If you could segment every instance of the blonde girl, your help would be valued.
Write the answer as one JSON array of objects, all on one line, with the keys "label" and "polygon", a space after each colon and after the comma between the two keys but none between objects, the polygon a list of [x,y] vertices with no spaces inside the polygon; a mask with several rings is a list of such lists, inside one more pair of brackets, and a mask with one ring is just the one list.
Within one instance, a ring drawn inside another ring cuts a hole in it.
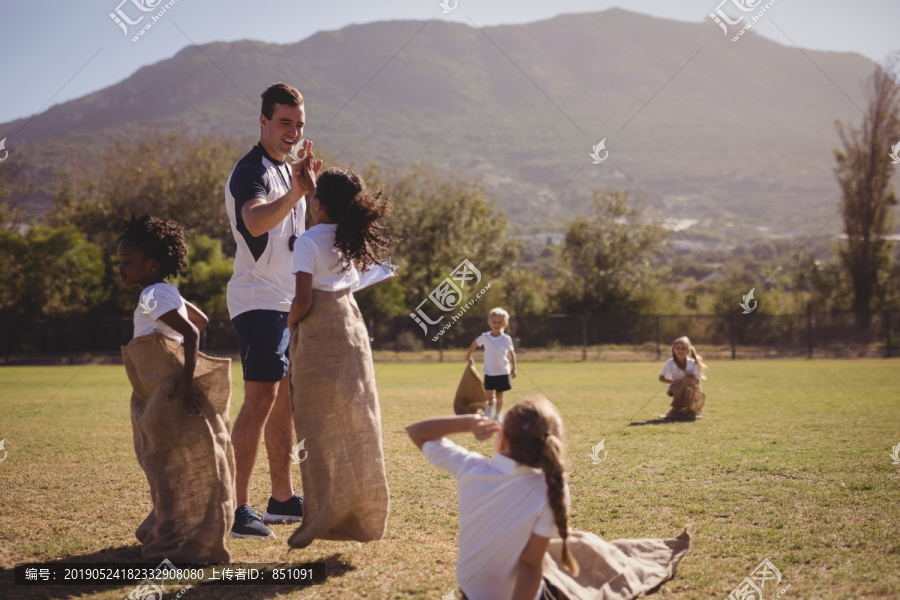
[{"label": "blonde girl", "polygon": [[699,381],[706,379],[705,372],[707,367],[687,336],[681,336],[674,341],[672,347],[672,358],[666,361],[659,374],[659,381],[667,384],[667,394],[673,398],[670,411],[663,418],[670,420],[694,420],[702,416],[702,409],[705,402],[705,394],[702,389]]}]

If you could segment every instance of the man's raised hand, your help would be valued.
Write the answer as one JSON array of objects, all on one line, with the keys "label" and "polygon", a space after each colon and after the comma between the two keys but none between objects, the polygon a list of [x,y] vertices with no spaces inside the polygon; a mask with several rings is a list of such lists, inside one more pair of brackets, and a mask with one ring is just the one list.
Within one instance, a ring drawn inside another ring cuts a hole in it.
[{"label": "man's raised hand", "polygon": [[298,188],[303,194],[307,194],[311,192],[315,189],[315,182],[319,171],[323,163],[321,160],[315,160],[315,156],[312,151],[313,143],[309,140],[304,140],[303,144],[304,156],[303,160],[291,164],[292,175],[294,180],[294,186]]}]

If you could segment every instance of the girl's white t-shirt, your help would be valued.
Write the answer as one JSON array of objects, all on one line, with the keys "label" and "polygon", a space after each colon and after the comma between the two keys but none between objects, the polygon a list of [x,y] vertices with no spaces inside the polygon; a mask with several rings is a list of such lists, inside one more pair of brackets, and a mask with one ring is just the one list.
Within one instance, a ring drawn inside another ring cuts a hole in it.
[{"label": "girl's white t-shirt", "polygon": [[150,334],[154,331],[158,331],[179,341],[183,341],[183,336],[158,319],[163,315],[173,310],[177,310],[184,318],[188,320],[188,313],[185,302],[176,288],[170,284],[161,282],[149,286],[142,290],[140,302],[134,313],[134,338]]},{"label": "girl's white t-shirt", "polygon": [[299,236],[295,242],[294,252],[293,273],[301,272],[313,274],[312,290],[337,291],[355,287],[359,282],[359,275],[357,269],[351,264],[347,271],[341,272],[340,262],[343,254],[335,246],[336,224],[319,224],[312,227]]},{"label": "girl's white t-shirt", "polygon": [[[490,459],[462,447],[445,438],[423,443],[422,452],[431,464],[456,478],[459,514],[458,558],[456,572],[459,587],[470,600],[512,600],[519,559],[533,533],[548,538],[558,537],[558,530],[549,504],[544,472],[525,466],[502,454],[494,454]],[[565,491],[567,506],[570,499],[567,485]]]},{"label": "girl's white t-shirt", "polygon": [[488,376],[496,376],[509,375],[511,372],[511,364],[507,353],[514,350],[512,338],[508,335],[504,333],[498,336],[493,336],[491,332],[485,332],[478,337],[475,341],[478,347],[484,347],[484,374]]},{"label": "girl's white t-shirt", "polygon": [[[673,381],[678,381],[684,378],[688,372],[700,380],[701,374],[697,364],[691,357],[686,357],[686,370],[680,369],[675,362],[674,358],[670,358],[663,366],[660,372],[661,375]],[[669,387],[672,385],[668,383]]]}]

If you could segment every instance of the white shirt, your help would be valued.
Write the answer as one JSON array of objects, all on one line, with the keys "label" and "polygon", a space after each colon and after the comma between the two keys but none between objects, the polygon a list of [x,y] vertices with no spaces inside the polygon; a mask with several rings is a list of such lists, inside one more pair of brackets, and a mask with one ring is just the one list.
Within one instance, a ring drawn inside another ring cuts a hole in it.
[{"label": "white shirt", "polygon": [[[688,372],[700,380],[701,374],[697,364],[692,358],[686,357],[686,370],[680,369],[676,364],[674,358],[670,358],[663,366],[660,372],[661,375],[673,381],[678,381],[684,378]],[[667,386],[671,387],[672,383]]]},{"label": "white shirt", "polygon": [[312,290],[337,291],[355,287],[359,282],[359,275],[352,263],[347,271],[341,272],[340,262],[343,254],[334,246],[337,224],[317,224],[299,236],[295,244],[293,267],[293,273],[301,272],[313,274]]},{"label": "white shirt", "polygon": [[498,376],[511,374],[511,366],[508,353],[514,350],[512,338],[508,335],[504,333],[495,337],[489,332],[485,332],[476,339],[477,346],[485,348],[484,353],[484,375],[491,376]]},{"label": "white shirt", "polygon": [[244,224],[242,210],[244,204],[259,197],[270,203],[285,195],[291,189],[291,172],[288,164],[271,158],[258,143],[253,149],[236,164],[225,186],[225,204],[237,248],[233,267],[234,273],[227,285],[226,296],[229,314],[232,319],[242,313],[253,310],[269,310],[288,312],[296,289],[292,272],[293,254],[290,249],[289,240],[292,235],[299,235],[304,231],[305,198],[301,199],[281,222],[263,234],[253,237]]},{"label": "white shirt", "polygon": [[134,338],[150,334],[155,330],[160,332],[179,341],[183,341],[183,337],[173,329],[158,319],[163,315],[175,309],[188,321],[188,313],[185,302],[176,288],[170,284],[161,282],[149,286],[142,290],[139,306],[134,311]]},{"label": "white shirt", "polygon": [[489,459],[477,453],[469,451],[445,438],[426,442],[421,449],[431,464],[456,478],[459,509],[459,551],[456,574],[460,588],[470,600],[511,600],[520,557],[533,533],[545,537],[559,537],[548,499],[545,477],[542,471],[525,466],[502,454],[495,454]]}]

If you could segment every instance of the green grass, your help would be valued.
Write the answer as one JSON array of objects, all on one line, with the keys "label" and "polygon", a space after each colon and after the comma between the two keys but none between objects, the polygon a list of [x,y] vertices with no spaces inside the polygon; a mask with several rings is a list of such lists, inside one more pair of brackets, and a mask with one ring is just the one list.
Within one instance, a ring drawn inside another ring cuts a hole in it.
[{"label": "green grass", "polygon": [[[611,539],[633,537],[672,537],[692,523],[693,547],[677,575],[656,597],[663,599],[723,598],[766,557],[773,562],[791,586],[782,599],[900,598],[900,505],[897,501],[900,467],[892,464],[889,449],[900,442],[900,360],[713,361],[705,387],[708,397],[704,419],[695,423],[651,423],[668,401],[656,379],[660,363],[523,362],[507,402],[543,393],[558,406],[567,427],[574,526]],[[7,460],[0,465],[0,597],[122,599],[133,587],[73,586],[23,588],[11,585],[14,563],[64,560],[139,561],[139,549],[132,532],[150,509],[147,484],[133,454],[129,413],[130,388],[122,366],[10,367],[0,369],[0,439],[6,438]],[[451,412],[452,396],[463,364],[378,364],[377,368],[388,478],[393,499],[386,540],[367,544],[318,541],[304,551],[288,553],[285,542],[293,527],[275,526],[277,540],[228,540],[234,562],[327,561],[332,578],[316,588],[199,586],[186,592],[186,598],[440,598],[455,586],[456,508],[453,479],[430,467],[406,437],[404,427],[414,420]],[[252,483],[251,500],[260,507],[268,496],[268,471],[263,448]],[[609,454],[605,463],[592,465],[589,449],[603,438]],[[233,419],[242,400],[240,372],[234,369]],[[488,454],[491,445],[460,436],[457,441]]]}]

